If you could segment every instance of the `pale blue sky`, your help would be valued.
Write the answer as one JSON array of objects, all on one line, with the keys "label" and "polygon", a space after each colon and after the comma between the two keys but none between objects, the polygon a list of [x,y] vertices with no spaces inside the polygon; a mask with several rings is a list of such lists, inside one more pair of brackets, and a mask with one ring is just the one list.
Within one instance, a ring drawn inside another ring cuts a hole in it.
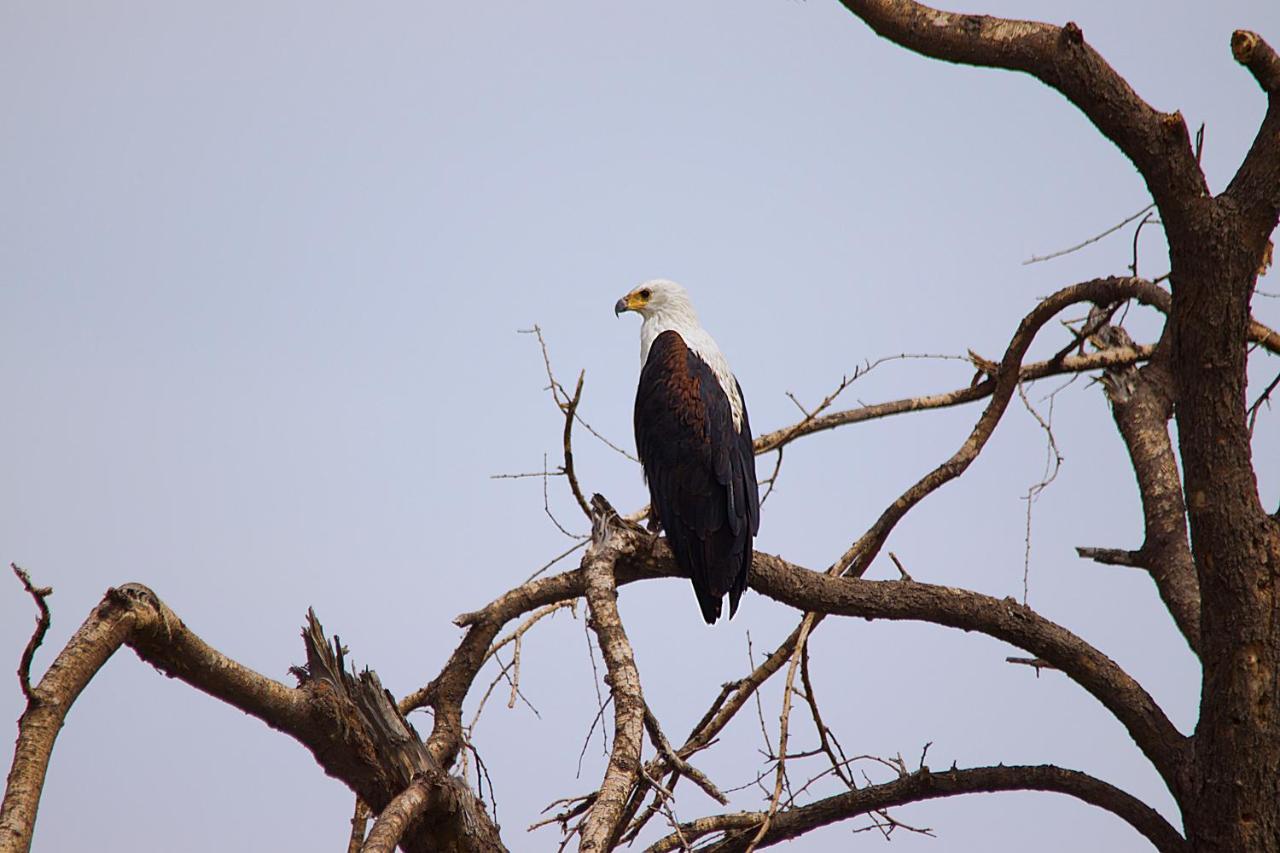
[{"label": "pale blue sky", "polygon": [[[795,420],[787,390],[812,405],[860,362],[900,352],[997,355],[1034,300],[1065,284],[1126,269],[1132,230],[1055,263],[1022,267],[1022,259],[1076,242],[1140,209],[1148,200],[1134,169],[1061,97],[1027,77],[931,62],[881,41],[832,1],[754,0],[687,3],[88,4],[7,2],[0,6],[0,482],[0,553],[56,589],[42,669],[110,584],[146,582],[212,645],[277,679],[303,657],[297,631],[309,605],[397,695],[427,683],[461,635],[449,619],[489,601],[568,544],[542,512],[541,482],[489,479],[555,462],[561,422],[548,397],[536,341],[516,331],[540,323],[563,381],[586,369],[583,415],[628,449],[639,336],[634,317],[614,320],[612,302],[640,280],[661,275],[684,282],[740,378],[758,432]],[[352,799],[292,740],[119,654],[73,709],[55,752],[34,849],[39,851],[340,849]],[[941,628],[843,621],[815,634],[817,691],[847,751],[916,757],[927,740],[933,766],[1052,761],[1097,774],[1169,812],[1169,799],[1123,730],[1075,685],[1005,664],[1006,645]],[[1078,561],[1075,544],[1136,548],[1142,532],[1133,480],[1098,386],[1080,380],[1057,396],[1053,420],[1066,467],[1035,507],[1029,601],[1127,666],[1185,730],[1193,726],[1199,673],[1143,575]],[[967,10],[1076,22],[1150,103],[1207,124],[1204,164],[1215,192],[1228,181],[1263,113],[1262,95],[1228,53],[1231,29],[1251,27],[1280,44],[1280,5],[1262,0],[1216,4],[994,1]],[[954,451],[978,414],[973,408],[875,422],[807,439],[789,450],[778,490],[765,505],[758,547],[823,568],[910,482]],[[603,766],[597,738],[574,774],[596,701],[581,623],[561,615],[526,638],[522,688],[542,715],[492,702],[477,731],[512,850],[554,849],[556,830],[522,831],[550,800],[594,788]],[[1021,596],[1026,492],[1044,465],[1043,432],[1015,407],[971,472],[914,511],[890,542],[917,579]],[[751,593],[733,623],[706,628],[684,581],[628,587],[621,603],[649,699],[673,738],[684,735],[723,682],[744,673],[748,630],[758,654],[787,634],[796,614]],[[1017,794],[941,801],[902,810],[901,818],[936,828],[938,839],[894,836],[902,851],[1142,849],[1140,838],[1113,817],[1053,794]],[[849,405],[963,386],[971,373],[955,362],[885,364],[846,392]],[[629,509],[646,501],[639,468],[583,435],[576,446],[584,486]],[[701,764],[725,789],[750,781],[759,765],[760,730],[753,713],[740,719]],[[0,645],[16,662],[31,623],[31,605],[13,581],[0,596]],[[1276,414],[1259,421],[1256,463],[1269,507],[1280,497]],[[843,849],[856,822],[820,832],[794,849]],[[1166,271],[1158,228],[1142,236],[1142,273]],[[682,820],[714,812],[716,804],[689,787],[676,806]],[[0,683],[0,719],[17,719],[22,700],[15,680]],[[551,507],[577,530],[585,525],[555,481]],[[1280,325],[1280,299],[1258,298],[1256,314]],[[780,687],[765,691],[765,720],[775,729]],[[1050,352],[1066,338],[1049,328],[1035,351]],[[733,807],[761,806],[749,788]]]}]

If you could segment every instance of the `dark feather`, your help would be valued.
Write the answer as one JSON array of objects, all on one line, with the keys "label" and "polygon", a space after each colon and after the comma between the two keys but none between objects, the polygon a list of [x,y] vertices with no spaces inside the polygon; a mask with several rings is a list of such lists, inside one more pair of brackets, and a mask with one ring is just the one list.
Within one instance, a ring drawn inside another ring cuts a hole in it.
[{"label": "dark feather", "polygon": [[730,595],[730,618],[735,612],[746,585],[752,556],[752,540],[759,527],[759,501],[751,432],[744,408],[740,429],[734,429],[730,400],[710,367],[688,347],[678,333],[668,330],[657,337],[642,369],[635,406],[635,426],[637,447],[649,486],[653,513],[665,532],[679,567],[690,576],[705,620],[712,624],[721,614],[723,595]]}]

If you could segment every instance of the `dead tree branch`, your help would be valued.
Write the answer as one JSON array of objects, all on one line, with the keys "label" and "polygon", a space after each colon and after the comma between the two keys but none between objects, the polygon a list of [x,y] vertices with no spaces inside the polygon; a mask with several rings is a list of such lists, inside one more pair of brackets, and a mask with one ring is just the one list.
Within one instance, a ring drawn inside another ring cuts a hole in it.
[{"label": "dead tree branch", "polygon": [[36,587],[32,584],[29,574],[11,562],[11,568],[37,606],[38,614],[36,627],[23,652],[17,672],[23,694],[29,704],[32,700],[32,692],[30,678],[31,666],[36,652],[42,643],[51,624],[51,615],[46,600],[53,592],[52,587]]},{"label": "dead tree branch", "polygon": [[566,402],[561,405],[565,420],[562,439],[563,448],[564,472],[569,482],[574,497],[580,508],[589,519],[591,515],[591,511],[584,497],[575,472],[571,440],[573,424],[582,393],[585,371],[581,371],[578,378],[573,396]]},{"label": "dead tree branch", "polygon": [[881,36],[905,48],[936,59],[970,65],[1025,72],[1062,94],[1082,111],[1105,137],[1115,143],[1143,176],[1154,200],[1162,211],[1186,206],[1190,200],[1208,195],[1208,189],[1193,152],[1187,127],[1180,113],[1160,113],[1140,98],[1129,85],[1085,40],[1081,28],[1072,22],[1060,27],[1041,23],[941,11],[910,0],[842,0],[843,5]]},{"label": "dead tree branch", "polygon": [[[758,846],[768,846],[791,839],[815,828],[871,812],[919,801],[963,794],[1023,790],[1063,793],[1108,811],[1128,823],[1163,853],[1186,853],[1189,848],[1183,836],[1155,811],[1125,791],[1081,772],[1048,765],[1031,766],[1001,766],[951,770],[937,773],[925,768],[887,783],[849,791],[779,813]],[[739,812],[700,819],[679,825],[680,835],[691,841],[719,831],[726,834],[721,841],[697,849],[717,853],[736,853],[747,850],[751,836],[766,816],[761,812]],[[648,848],[647,853],[665,853],[679,848],[679,837],[673,833]]]},{"label": "dead tree branch", "polygon": [[[1063,308],[1082,302],[1109,304],[1128,298],[1136,298],[1149,304],[1155,298],[1149,291],[1158,289],[1139,279],[1114,277],[1094,280],[1065,288],[1043,300],[1021,321],[1002,358],[990,401],[969,436],[952,456],[918,481],[889,506],[876,521],[831,567],[831,571],[860,575],[876,556],[893,529],[910,509],[942,485],[960,476],[980,453],[1005,411],[1019,380],[1022,359],[1039,329]],[[1059,352],[1053,362],[1066,358],[1072,346]]]},{"label": "dead tree branch", "polygon": [[367,805],[357,797],[353,814],[350,820],[351,828],[348,845],[348,853],[360,853],[366,836],[366,831],[371,814]]},{"label": "dead tree branch", "polygon": [[1274,227],[1280,207],[1280,56],[1259,34],[1239,29],[1231,37],[1231,47],[1234,58],[1248,69],[1268,97],[1268,108],[1254,141],[1224,194],[1240,204],[1244,215],[1254,221],[1262,232],[1269,233]]},{"label": "dead tree branch", "polygon": [[[1023,266],[1047,261],[1073,253],[1093,244],[1118,231],[1126,225],[1142,217],[1155,206],[1152,202],[1136,213],[1126,218],[1120,222],[1091,237],[1065,249],[1054,251],[1042,256],[1034,256],[1022,262]],[[1136,270],[1132,273],[1137,276]]]},{"label": "dead tree branch", "polygon": [[1075,635],[1010,598],[1001,600],[969,591],[903,580],[879,581],[835,577],[801,569],[768,554],[753,563],[752,587],[766,595],[806,611],[869,618],[919,620],[982,633],[1010,643],[1053,664],[1088,691],[1126,727],[1133,739],[1175,793],[1183,788],[1187,739],[1175,728],[1151,696],[1113,661]]},{"label": "dead tree branch", "polygon": [[709,796],[724,805],[728,805],[728,799],[706,775],[677,754],[661,729],[656,718],[646,704],[645,713],[645,726],[655,747],[677,773],[687,777],[701,788]]},{"label": "dead tree branch", "polygon": [[631,788],[639,774],[645,706],[632,650],[617,609],[617,583],[614,574],[618,551],[617,539],[614,534],[617,523],[617,514],[600,495],[592,498],[593,522],[593,540],[583,561],[585,593],[590,611],[590,624],[597,636],[607,670],[606,681],[612,692],[615,720],[614,743],[607,769],[596,799],[582,824],[580,849],[584,851],[604,851],[612,848],[613,842],[624,827],[622,816]]},{"label": "dead tree branch", "polygon": [[[755,453],[760,455],[782,447],[798,438],[850,424],[865,422],[899,414],[950,407],[977,401],[991,396],[996,383],[988,378],[974,384],[943,393],[912,397],[835,412],[829,415],[815,417],[762,435],[755,442]],[[1129,352],[1111,351],[1080,356],[1070,355],[1060,360],[1035,362],[1022,366],[1019,375],[1020,381],[1027,382],[1056,375],[1085,372],[1117,365],[1138,363],[1150,357],[1152,347],[1140,346]]]},{"label": "dead tree branch", "polygon": [[[903,580],[870,581],[809,571],[774,556],[758,553],[751,568],[751,585],[756,591],[803,611],[874,619],[917,620],[982,633],[1000,639],[1052,663],[1098,699],[1126,728],[1172,789],[1177,789],[1187,740],[1178,732],[1149,694],[1113,661],[1075,635],[1011,599],[1002,600],[969,591]],[[615,572],[618,586],[641,579],[682,576],[664,542],[653,543],[645,531],[628,526],[615,529],[610,544],[616,551]],[[480,614],[516,610],[507,617],[585,592],[587,585],[583,568],[536,581],[508,593],[482,611],[459,618],[463,621],[478,619],[473,631],[486,620]],[[694,739],[679,751],[708,742],[751,693],[736,683],[714,714],[700,722]],[[774,673],[791,657],[785,642],[769,657],[768,666]],[[768,675],[753,675],[759,685]]]},{"label": "dead tree branch", "polygon": [[438,849],[440,837],[455,838],[455,850],[503,850],[494,825],[470,791],[433,762],[413,729],[391,703],[374,674],[366,669],[359,677],[345,671],[341,646],[331,647],[313,616],[304,632],[308,666],[296,670],[301,684],[295,690],[261,675],[219,653],[194,634],[147,588],[133,583],[110,590],[65,647],[32,692],[33,700],[20,721],[18,742],[0,817],[0,849],[23,852],[29,848],[35,815],[56,735],[76,697],[115,651],[126,644],[155,668],[239,709],[298,740],[310,750],[327,773],[343,781],[366,802],[380,811],[420,772],[432,782],[432,820],[419,821],[401,843],[407,851]]},{"label": "dead tree branch", "polygon": [[421,777],[415,777],[411,783],[386,806],[378,817],[360,849],[362,853],[394,853],[409,824],[425,812],[430,801],[430,788],[425,779]]},{"label": "dead tree branch", "polygon": [[[1136,478],[1142,503],[1145,532],[1143,545],[1136,551],[1123,554],[1101,549],[1082,549],[1080,554],[1100,561],[1132,565],[1148,570],[1163,601],[1192,650],[1200,654],[1200,591],[1189,543],[1182,484],[1167,426],[1173,412],[1173,379],[1169,366],[1169,350],[1163,339],[1151,361],[1142,368],[1109,369],[1103,375],[1103,386],[1112,409],[1113,418],[1124,441]],[[1121,327],[1106,326],[1092,337],[1098,346],[1128,348],[1133,343]]]}]

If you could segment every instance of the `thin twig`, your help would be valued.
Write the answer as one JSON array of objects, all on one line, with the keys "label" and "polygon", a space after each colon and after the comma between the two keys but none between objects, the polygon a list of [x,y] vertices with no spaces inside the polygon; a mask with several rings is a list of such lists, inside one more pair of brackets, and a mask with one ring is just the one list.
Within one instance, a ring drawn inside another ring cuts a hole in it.
[{"label": "thin twig", "polygon": [[[601,690],[601,681],[594,653],[593,636],[588,623],[584,621],[583,628],[593,675],[593,684],[597,697],[598,711],[589,733],[582,752],[583,756],[594,730],[596,720],[601,722],[605,710],[608,704],[605,699]],[[603,755],[607,756],[609,751],[607,726],[602,726]],[[580,775],[582,755],[579,756],[578,772]]]},{"label": "thin twig", "polygon": [[564,471],[550,471],[545,470],[541,471],[514,473],[493,474],[488,477],[491,479],[517,479],[540,478],[545,478],[553,476],[564,476]]},{"label": "thin twig", "polygon": [[714,799],[724,805],[728,805],[728,799],[704,774],[677,754],[661,729],[656,717],[646,703],[645,708],[645,727],[654,746],[680,774],[685,775]]},{"label": "thin twig", "polygon": [[912,577],[907,571],[898,557],[893,551],[889,551],[888,554],[900,574],[900,579],[907,581],[913,581]]},{"label": "thin twig", "polygon": [[775,488],[783,459],[783,454],[784,446],[777,447],[777,457],[774,469],[772,473],[767,479],[761,482],[767,483],[768,487],[765,493],[760,499],[760,505],[763,506]]},{"label": "thin twig", "polygon": [[1043,256],[1034,256],[1024,261],[1022,265],[1029,265],[1054,259],[1075,252],[1101,240],[1142,216],[1155,207],[1155,203],[1153,202],[1134,214],[1126,218],[1121,222],[1082,242],[1068,248],[1053,252]]},{"label": "thin twig", "polygon": [[550,509],[549,502],[549,495],[547,485],[547,477],[552,476],[552,472],[549,472],[546,467],[546,454],[544,454],[543,488],[544,506],[544,511],[547,516],[561,533],[570,538],[578,540],[581,545],[586,542],[588,537],[584,535],[572,533],[561,524]]},{"label": "thin twig", "polygon": [[806,645],[809,633],[815,621],[815,614],[809,613],[805,617],[801,627],[796,649],[792,654],[785,683],[781,713],[775,781],[769,807],[754,837],[746,849],[746,853],[752,853],[769,830],[773,817],[777,814],[786,777],[786,763],[792,696],[794,692],[795,677],[798,670],[802,653]]},{"label": "thin twig", "polygon": [[544,572],[579,549],[585,546],[589,540],[584,538],[560,554],[556,556],[532,573],[523,583],[527,584],[538,577]]},{"label": "thin twig", "polygon": [[1034,668],[1038,677],[1042,669],[1056,670],[1059,668],[1052,664],[1038,657],[1021,657],[1011,656],[1006,658],[1006,662],[1013,664],[1026,665]]},{"label": "thin twig", "polygon": [[1250,437],[1252,438],[1255,426],[1261,406],[1265,403],[1270,409],[1270,398],[1273,392],[1280,383],[1280,374],[1277,374],[1251,406],[1248,411],[1248,428]]},{"label": "thin twig", "polygon": [[845,774],[841,759],[836,756],[828,736],[829,729],[822,718],[810,674],[807,642],[801,651],[801,678],[804,689],[804,696],[809,706],[814,725],[819,737],[820,748],[830,761],[831,769],[849,789],[855,786],[852,779]]},{"label": "thin twig", "polygon": [[1058,476],[1064,459],[1057,445],[1052,426],[1054,397],[1063,386],[1047,396],[1049,407],[1047,416],[1041,416],[1026,396],[1024,384],[1020,382],[1017,386],[1017,391],[1024,406],[1046,434],[1046,454],[1045,467],[1039,482],[1031,485],[1023,499],[1026,503],[1024,550],[1023,605],[1027,604],[1029,593],[1029,577],[1031,553],[1031,542],[1033,506],[1041,494]]},{"label": "thin twig", "polygon": [[572,427],[577,409],[581,399],[585,374],[585,369],[579,375],[573,396],[565,403],[560,406],[565,416],[563,433],[564,472],[569,482],[574,497],[585,516],[591,519],[591,511],[583,494],[576,475],[574,467],[571,439]]},{"label": "thin twig", "polygon": [[11,568],[22,584],[27,593],[31,595],[39,611],[35,630],[28,642],[21,657],[18,672],[22,692],[28,703],[34,701],[30,679],[30,671],[35,653],[42,643],[51,624],[51,615],[45,599],[53,593],[52,587],[36,587],[32,584],[29,574],[14,563],[11,563]]}]

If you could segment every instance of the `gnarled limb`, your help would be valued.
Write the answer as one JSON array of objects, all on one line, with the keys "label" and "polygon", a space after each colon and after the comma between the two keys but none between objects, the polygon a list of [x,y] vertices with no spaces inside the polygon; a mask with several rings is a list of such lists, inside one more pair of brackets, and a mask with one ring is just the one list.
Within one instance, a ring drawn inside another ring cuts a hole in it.
[{"label": "gnarled limb", "polygon": [[[1049,765],[1027,766],[1000,766],[933,772],[926,768],[886,783],[853,790],[778,813],[757,846],[764,847],[791,839],[815,828],[887,808],[925,800],[974,793],[1032,790],[1062,793],[1109,811],[1128,823],[1163,853],[1186,853],[1189,848],[1184,838],[1157,812],[1123,790],[1081,772]],[[726,832],[726,837],[717,843],[697,848],[712,853],[739,853],[746,850],[754,833],[765,818],[764,812],[741,812],[698,819],[680,826],[680,835],[692,841],[715,832]],[[674,833],[651,845],[645,853],[663,853],[680,848],[680,836]]]},{"label": "gnarled limb", "polygon": [[1074,22],[1061,27],[1041,23],[945,12],[908,0],[842,0],[842,4],[884,38],[923,55],[951,62],[1026,72],[1066,96],[1137,167],[1162,212],[1181,208],[1209,192],[1190,144],[1188,132],[1181,113],[1160,113],[1140,98],[1120,75],[1084,39],[1083,33]]},{"label": "gnarled limb", "polygon": [[585,594],[590,610],[590,626],[596,633],[607,670],[606,682],[611,688],[615,717],[614,742],[607,768],[596,798],[582,824],[580,849],[584,851],[608,851],[624,827],[622,815],[632,785],[639,776],[645,706],[633,653],[616,607],[617,585],[614,574],[620,544],[625,538],[617,528],[617,514],[600,495],[592,497],[593,539],[583,562]]},{"label": "gnarled limb", "polygon": [[406,850],[494,851],[503,849],[495,826],[470,791],[433,762],[413,730],[387,698],[375,675],[367,670],[358,677],[344,671],[342,649],[330,647],[313,616],[305,633],[308,665],[299,671],[301,687],[294,689],[259,674],[216,651],[188,629],[151,590],[134,583],[110,590],[33,689],[33,700],[22,719],[4,803],[0,810],[0,852],[29,850],[32,828],[54,740],[66,714],[82,689],[117,649],[126,644],[155,668],[256,717],[307,746],[327,773],[341,780],[375,809],[381,809],[420,772],[432,782],[433,818],[414,825],[402,843]]}]

